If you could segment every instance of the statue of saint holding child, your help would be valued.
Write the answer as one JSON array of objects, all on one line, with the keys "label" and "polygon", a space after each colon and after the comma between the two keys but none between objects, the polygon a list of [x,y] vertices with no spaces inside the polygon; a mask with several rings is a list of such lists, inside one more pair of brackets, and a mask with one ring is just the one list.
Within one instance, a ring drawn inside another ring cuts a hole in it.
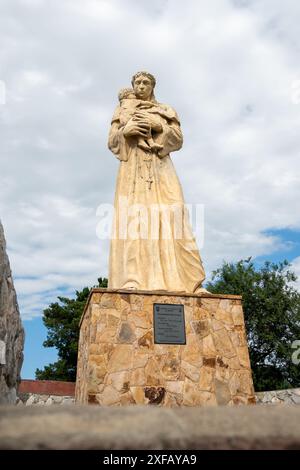
[{"label": "statue of saint holding child", "polygon": [[181,148],[183,140],[179,119],[176,112],[170,106],[157,102],[154,96],[155,78],[149,72],[137,72],[132,79],[132,88],[122,89],[119,94],[119,105],[116,109],[112,119],[108,146],[120,161],[115,197],[114,225],[110,251],[108,287],[116,289],[161,290],[191,293],[200,292],[205,275],[198,249],[193,235],[183,197],[182,189],[169,154]]}]

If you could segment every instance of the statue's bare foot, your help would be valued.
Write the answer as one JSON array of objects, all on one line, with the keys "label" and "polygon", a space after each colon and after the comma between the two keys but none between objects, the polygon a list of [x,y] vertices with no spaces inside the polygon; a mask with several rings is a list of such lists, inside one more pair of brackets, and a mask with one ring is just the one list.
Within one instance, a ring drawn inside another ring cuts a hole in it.
[{"label": "statue's bare foot", "polygon": [[205,293],[211,294],[208,290],[202,287],[200,287],[196,289],[194,293],[196,294],[200,294]]},{"label": "statue's bare foot", "polygon": [[151,147],[144,141],[139,141],[141,142],[138,142],[137,146],[142,149],[149,152],[151,151]]},{"label": "statue's bare foot", "polygon": [[126,283],[122,288],[122,289],[126,289],[137,290],[138,288],[138,287],[137,283],[133,281],[130,281]]},{"label": "statue's bare foot", "polygon": [[155,144],[155,143],[151,145],[151,150],[155,152],[158,152],[163,149],[163,146],[159,144]]}]

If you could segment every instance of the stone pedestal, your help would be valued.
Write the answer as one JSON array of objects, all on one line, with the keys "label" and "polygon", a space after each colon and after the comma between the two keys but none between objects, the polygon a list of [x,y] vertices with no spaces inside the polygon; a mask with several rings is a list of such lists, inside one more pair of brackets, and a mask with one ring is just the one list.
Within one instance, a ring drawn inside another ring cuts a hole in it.
[{"label": "stone pedestal", "polygon": [[[155,404],[168,407],[181,406],[226,405],[255,403],[254,392],[240,296],[204,294],[198,295],[181,294],[171,292],[114,290],[97,288],[92,290],[81,320],[76,388],[76,402],[106,405]],[[154,344],[153,323],[153,303],[184,305],[186,336],[186,345]]]}]

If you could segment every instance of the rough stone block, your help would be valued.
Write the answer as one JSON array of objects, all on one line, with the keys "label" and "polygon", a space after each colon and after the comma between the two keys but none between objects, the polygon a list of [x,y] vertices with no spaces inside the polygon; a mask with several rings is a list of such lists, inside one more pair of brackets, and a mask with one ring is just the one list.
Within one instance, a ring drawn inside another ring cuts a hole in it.
[{"label": "rough stone block", "polygon": [[[120,291],[105,289],[93,289],[81,320],[76,389],[76,402],[113,406],[133,404],[141,405],[150,404],[166,407],[249,404],[254,402],[254,392],[242,310],[241,297],[209,294],[192,295],[170,292]],[[186,344],[155,344],[153,328],[153,307],[154,303],[163,304],[184,304]]]}]

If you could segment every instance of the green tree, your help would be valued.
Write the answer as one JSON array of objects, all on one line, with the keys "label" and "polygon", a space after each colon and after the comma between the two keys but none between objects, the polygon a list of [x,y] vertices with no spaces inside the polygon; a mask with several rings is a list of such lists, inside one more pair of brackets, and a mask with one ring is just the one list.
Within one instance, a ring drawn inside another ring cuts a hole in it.
[{"label": "green tree", "polygon": [[[46,340],[43,344],[44,347],[56,347],[58,351],[58,361],[49,365],[45,366],[43,370],[36,369],[36,379],[43,380],[51,380],[76,381],[77,356],[79,333],[79,322],[91,289],[86,287],[81,291],[76,291],[76,295],[75,299],[71,299],[64,297],[58,297],[59,302],[52,303],[43,313],[43,322],[48,331]],[[97,287],[107,287],[107,278],[99,278]]]},{"label": "green tree", "polygon": [[300,365],[293,364],[292,357],[293,352],[292,343],[296,340],[300,340],[300,294],[292,284],[297,279],[294,273],[290,271],[290,264],[286,261],[277,264],[266,262],[260,269],[256,269],[250,258],[236,263],[223,263],[222,267],[213,273],[212,281],[208,283],[207,288],[212,293],[234,294],[243,296],[243,305],[254,384],[256,391],[290,388],[300,386]]}]

